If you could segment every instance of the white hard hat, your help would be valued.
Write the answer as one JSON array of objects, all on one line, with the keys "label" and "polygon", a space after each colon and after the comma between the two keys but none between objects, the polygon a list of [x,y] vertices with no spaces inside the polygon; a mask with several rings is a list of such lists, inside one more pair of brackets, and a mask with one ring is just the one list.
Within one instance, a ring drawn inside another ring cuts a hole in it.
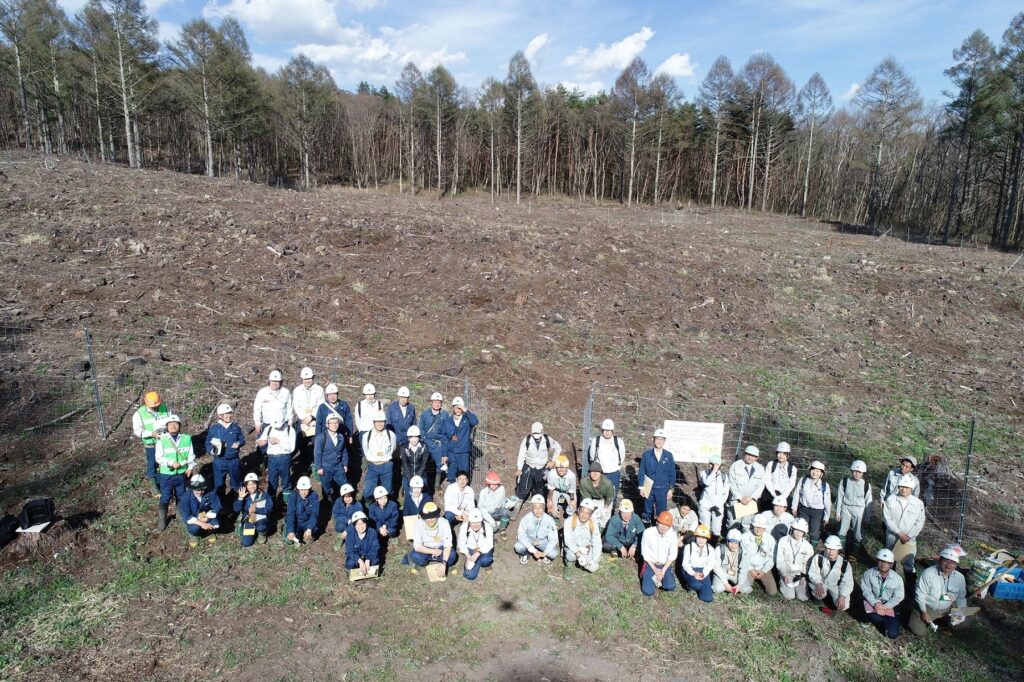
[{"label": "white hard hat", "polygon": [[439,392],[433,392],[430,398],[431,401],[442,401],[444,400],[443,395]]},{"label": "white hard hat", "polygon": [[200,474],[196,474],[191,477],[190,481],[190,485],[194,488],[202,488],[206,483],[205,477]]},{"label": "white hard hat", "polygon": [[905,487],[913,489],[915,487],[916,481],[912,475],[907,474],[899,477],[898,483],[898,487]]},{"label": "white hard hat", "polygon": [[890,549],[882,548],[876,554],[875,558],[879,561],[884,561],[890,563],[895,563],[895,558],[893,553]]},{"label": "white hard hat", "polygon": [[918,463],[916,458],[912,455],[904,455],[900,457],[900,462],[905,461],[909,461],[915,468]]},{"label": "white hard hat", "polygon": [[382,486],[376,486],[373,491],[373,495],[374,499],[382,497],[387,497],[388,493],[387,489]]},{"label": "white hard hat", "polygon": [[373,422],[386,422],[386,415],[383,411],[378,410],[373,413]]},{"label": "white hard hat", "polygon": [[744,453],[746,455],[751,455],[755,457],[759,457],[759,449],[753,445],[749,445],[745,448]]},{"label": "white hard hat", "polygon": [[601,430],[605,430],[614,431],[615,427],[614,421],[611,419],[604,419],[601,424]]},{"label": "white hard hat", "polygon": [[751,523],[752,527],[757,528],[767,529],[769,524],[766,516],[759,514],[755,515]]},{"label": "white hard hat", "polygon": [[325,395],[330,394],[335,394],[339,393],[339,389],[336,383],[329,383],[325,388]]},{"label": "white hard hat", "polygon": [[245,483],[252,481],[253,482],[259,482],[259,476],[255,473],[249,472],[244,478]]},{"label": "white hard hat", "polygon": [[362,393],[365,395],[376,395],[376,388],[372,383],[368,383],[363,386]]},{"label": "white hard hat", "polygon": [[270,372],[268,377],[268,381],[282,381],[283,377],[282,378],[282,373],[278,370],[274,370]]},{"label": "white hard hat", "polygon": [[478,508],[474,508],[469,511],[468,518],[468,522],[483,522],[483,514]]},{"label": "white hard hat", "polygon": [[778,443],[776,447],[776,452],[789,453],[791,452],[791,445],[787,442],[783,441]]},{"label": "white hard hat", "polygon": [[785,507],[789,504],[786,498],[782,496],[775,496],[772,501],[772,506],[781,506]]},{"label": "white hard hat", "polygon": [[539,421],[533,423],[531,427],[531,434],[543,434],[543,424]]},{"label": "white hard hat", "polygon": [[589,509],[593,511],[597,509],[599,505],[595,503],[594,499],[588,498],[584,498],[580,504],[581,507]]},{"label": "white hard hat", "polygon": [[825,471],[825,465],[821,461],[815,460],[810,464],[809,469],[817,469],[823,472]]},{"label": "white hard hat", "polygon": [[314,373],[313,369],[307,366],[302,368],[300,372],[300,379],[310,379],[314,377]]},{"label": "white hard hat", "polygon": [[666,438],[665,430],[660,428],[655,430],[653,433],[653,437],[656,438]]},{"label": "white hard hat", "polygon": [[867,467],[865,462],[861,460],[856,460],[851,463],[850,470],[853,471],[857,471],[863,473],[867,473]]},{"label": "white hard hat", "polygon": [[409,481],[409,488],[424,488],[424,483],[423,478],[417,475],[412,477]]},{"label": "white hard hat", "polygon": [[739,542],[742,538],[742,533],[738,529],[734,528],[728,531],[726,539],[727,539],[727,542]]},{"label": "white hard hat", "polygon": [[397,396],[400,397],[406,397],[406,398],[410,397],[410,392],[409,388],[405,386],[401,386],[397,391]]},{"label": "white hard hat", "polygon": [[711,454],[709,457],[709,463],[713,465],[719,465],[722,463],[721,454]]},{"label": "white hard hat", "polygon": [[361,520],[366,521],[368,516],[364,512],[360,511],[356,511],[350,519],[350,522],[354,524],[356,522]]},{"label": "white hard hat", "polygon": [[800,530],[806,533],[809,528],[807,520],[802,518],[797,518],[792,522],[791,526],[791,530]]},{"label": "white hard hat", "polygon": [[842,549],[842,541],[838,536],[834,535],[829,535],[826,539],[823,546],[827,549],[840,550]]},{"label": "white hard hat", "polygon": [[224,415],[226,414],[233,413],[233,409],[231,405],[227,403],[223,403],[218,406],[217,411],[218,416]]},{"label": "white hard hat", "polygon": [[347,494],[354,494],[355,490],[353,486],[347,483],[342,485],[339,489],[339,496],[343,496]]},{"label": "white hard hat", "polygon": [[325,422],[335,421],[341,421],[341,417],[340,414],[332,410],[327,416]]},{"label": "white hard hat", "polygon": [[310,478],[306,476],[301,476],[296,485],[296,489],[301,490],[311,490],[312,484]]},{"label": "white hard hat", "polygon": [[419,427],[415,425],[408,427],[407,434],[408,437],[419,437],[421,434]]},{"label": "white hard hat", "polygon": [[627,498],[623,498],[620,502],[618,508],[620,512],[634,512],[634,505],[632,501]]},{"label": "white hard hat", "polygon": [[178,415],[174,414],[169,414],[164,420],[165,427],[167,423],[175,422],[181,425],[181,419]]},{"label": "white hard hat", "polygon": [[539,494],[535,494],[530,500],[530,505],[537,504],[545,504],[545,498]]},{"label": "white hard hat", "polygon": [[465,403],[462,397],[456,396],[452,401],[452,407],[465,407]]},{"label": "white hard hat", "polygon": [[943,548],[939,554],[940,558],[951,560],[960,564],[961,559],[967,554],[961,546],[956,544],[950,544]]}]

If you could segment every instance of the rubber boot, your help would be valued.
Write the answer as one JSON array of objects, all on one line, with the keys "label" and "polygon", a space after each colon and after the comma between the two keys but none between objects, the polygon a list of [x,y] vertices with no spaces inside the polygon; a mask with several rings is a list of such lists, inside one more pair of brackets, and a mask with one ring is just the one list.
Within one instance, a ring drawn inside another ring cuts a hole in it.
[{"label": "rubber boot", "polygon": [[161,504],[159,508],[159,514],[158,531],[164,531],[167,526],[167,522],[168,504]]},{"label": "rubber boot", "polygon": [[266,544],[267,540],[267,535],[265,534],[260,533],[257,538],[259,544]]},{"label": "rubber boot", "polygon": [[566,563],[563,569],[563,580],[568,582],[572,582],[573,573],[576,568],[575,564],[570,563]]},{"label": "rubber boot", "polygon": [[510,521],[509,517],[503,517],[499,523],[499,532],[505,532],[509,525]]},{"label": "rubber boot", "polygon": [[332,546],[333,551],[337,552],[341,551],[344,541],[340,534],[337,534],[334,542]]}]

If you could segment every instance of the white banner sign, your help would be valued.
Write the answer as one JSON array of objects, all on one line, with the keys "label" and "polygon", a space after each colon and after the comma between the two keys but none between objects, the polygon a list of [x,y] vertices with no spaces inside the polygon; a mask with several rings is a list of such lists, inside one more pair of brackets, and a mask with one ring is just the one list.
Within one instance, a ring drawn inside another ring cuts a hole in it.
[{"label": "white banner sign", "polygon": [[720,423],[691,422],[687,421],[665,420],[664,427],[666,434],[666,441],[665,448],[672,453],[676,462],[708,463],[711,455],[721,455],[724,435],[724,424]]}]

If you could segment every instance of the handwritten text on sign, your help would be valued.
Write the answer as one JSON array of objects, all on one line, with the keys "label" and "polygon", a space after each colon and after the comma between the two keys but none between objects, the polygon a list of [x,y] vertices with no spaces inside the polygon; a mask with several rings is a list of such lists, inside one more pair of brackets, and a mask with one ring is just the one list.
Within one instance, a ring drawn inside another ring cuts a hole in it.
[{"label": "handwritten text on sign", "polygon": [[664,427],[666,434],[666,441],[665,448],[673,454],[676,462],[707,463],[712,455],[721,455],[724,435],[724,424],[720,423],[691,422],[687,421],[665,420]]}]

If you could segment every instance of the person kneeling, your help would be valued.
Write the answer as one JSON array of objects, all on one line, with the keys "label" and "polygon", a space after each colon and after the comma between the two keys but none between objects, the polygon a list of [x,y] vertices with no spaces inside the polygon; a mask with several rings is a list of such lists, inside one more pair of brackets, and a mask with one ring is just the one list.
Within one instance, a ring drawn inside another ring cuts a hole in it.
[{"label": "person kneeling", "polygon": [[807,521],[802,518],[797,518],[792,523],[789,536],[783,538],[777,543],[776,556],[776,564],[780,579],[780,591],[785,600],[797,599],[804,602],[808,600],[806,575],[807,565],[814,553],[812,546],[805,538],[808,527]]},{"label": "person kneeling", "polygon": [[241,514],[239,526],[242,547],[251,547],[257,540],[262,544],[266,543],[269,526],[268,517],[273,508],[273,499],[266,491],[259,490],[259,476],[255,473],[247,473],[244,479],[244,487],[239,490],[238,498],[233,505],[234,512]]},{"label": "person kneeling", "polygon": [[524,565],[528,563],[531,556],[544,564],[550,564],[558,555],[559,548],[558,539],[558,530],[554,518],[545,512],[546,502],[542,495],[536,493],[531,500],[532,513],[527,515],[520,521],[514,550],[516,554],[520,556],[520,563]]},{"label": "person kneeling", "polygon": [[320,503],[318,495],[312,489],[310,477],[304,476],[298,480],[296,486],[297,494],[288,497],[286,519],[286,544],[297,545],[312,542],[317,529],[319,514]]},{"label": "person kneeling", "polygon": [[[815,601],[822,601],[828,598],[835,610],[848,611],[854,584],[853,570],[850,562],[839,554],[844,542],[836,535],[830,535],[825,539],[824,552],[811,560],[809,565],[808,578],[811,594]],[[829,615],[833,614],[833,609],[824,604],[822,611]]]},{"label": "person kneeling", "polygon": [[966,553],[960,545],[952,544],[947,546],[940,552],[938,564],[925,569],[921,574],[916,586],[914,607],[909,623],[909,628],[914,634],[922,637],[941,628],[960,627],[967,619],[964,611],[967,605],[966,598],[966,582],[964,576],[956,568]]},{"label": "person kneeling", "polygon": [[713,592],[718,593],[727,592],[734,595],[750,593],[752,589],[749,582],[743,580],[743,573],[747,563],[744,559],[744,551],[741,545],[742,534],[737,528],[732,528],[727,532],[726,541],[718,547],[718,566],[712,578]]},{"label": "person kneeling", "polygon": [[634,503],[628,499],[623,499],[619,504],[619,512],[611,518],[606,529],[603,544],[603,551],[610,554],[609,559],[620,557],[635,558],[645,529],[639,518],[634,512]]},{"label": "person kneeling", "polygon": [[711,532],[708,526],[701,524],[696,529],[694,542],[684,545],[682,562],[683,576],[689,588],[698,594],[701,601],[708,603],[713,602],[712,576],[719,567],[718,554],[709,543]]},{"label": "person kneeling", "polygon": [[576,512],[563,527],[565,566],[563,572],[563,578],[569,581],[572,569],[577,565],[581,568],[592,573],[598,569],[601,556],[602,541],[599,528],[592,516],[598,504],[588,497],[581,502]]},{"label": "person kneeling", "polygon": [[441,517],[439,509],[434,502],[425,503],[421,517],[421,522],[417,525],[413,542],[413,548],[407,555],[407,560],[415,565],[411,570],[414,574],[418,573],[417,567],[423,567],[430,563],[439,562],[444,564],[447,570],[457,562],[457,554],[454,550],[451,527],[448,521]]},{"label": "person kneeling", "polygon": [[205,537],[211,544],[216,542],[215,534],[219,530],[220,524],[217,516],[221,509],[219,498],[216,490],[206,491],[206,479],[201,475],[197,474],[192,477],[189,484],[190,492],[185,494],[179,503],[179,515],[185,523],[189,537],[188,541],[190,547],[197,547],[200,539]]},{"label": "person kneeling", "polygon": [[641,570],[641,590],[644,595],[653,596],[656,590],[674,591],[677,587],[674,572],[676,558],[678,554],[678,547],[671,514],[664,510],[658,515],[655,525],[644,531],[641,540],[641,553],[644,561]]},{"label": "person kneeling", "polygon": [[339,497],[334,503],[332,510],[332,516],[334,521],[336,538],[332,547],[334,551],[340,551],[347,538],[348,531],[354,515],[358,512],[365,512],[361,502],[357,500],[354,487],[346,483],[339,488]]},{"label": "person kneeling", "polygon": [[370,575],[371,569],[377,569],[380,564],[380,544],[376,533],[370,530],[367,515],[362,511],[356,511],[352,516],[345,547],[346,551],[345,568],[349,570],[358,569],[362,576]]},{"label": "person kneeling", "polygon": [[484,523],[484,513],[479,509],[473,509],[468,512],[468,522],[463,524],[459,530],[458,545],[458,552],[466,557],[463,575],[468,580],[475,580],[481,568],[489,569],[493,562],[494,532],[490,524]]},{"label": "person kneeling", "polygon": [[904,599],[905,591],[903,578],[892,569],[895,563],[895,557],[891,550],[883,548],[876,553],[877,567],[869,568],[862,576],[860,584],[864,599],[864,609],[871,623],[881,628],[889,639],[896,639],[900,633],[900,622],[895,610]]}]

